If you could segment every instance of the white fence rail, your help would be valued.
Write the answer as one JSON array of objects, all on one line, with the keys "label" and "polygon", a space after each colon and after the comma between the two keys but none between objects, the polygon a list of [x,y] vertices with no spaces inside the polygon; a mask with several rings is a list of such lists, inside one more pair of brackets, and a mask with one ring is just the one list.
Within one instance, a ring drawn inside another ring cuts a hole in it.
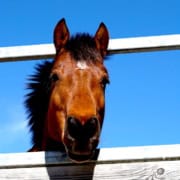
[{"label": "white fence rail", "polygon": [[102,149],[98,152],[97,150],[98,157],[96,161],[91,161],[87,163],[83,164],[74,164],[63,154],[59,152],[40,152],[34,153],[0,154],[0,180],[11,179],[29,179],[33,180],[36,179],[41,180],[48,179],[77,180],[103,180],[170,180],[180,180],[180,145],[167,145],[165,146],[154,146],[136,147],[114,148]]},{"label": "white fence rail", "polygon": [[[157,36],[143,37],[129,38],[115,39],[111,39],[109,45],[108,49],[111,54],[118,53],[142,52],[154,51],[167,50],[173,50],[180,49],[180,34],[176,34],[178,35],[167,35]],[[4,47],[0,47],[0,62],[11,61],[29,60],[38,59],[42,59],[53,58],[55,53],[55,50],[53,44],[42,44],[38,45],[30,45],[22,46]]]}]

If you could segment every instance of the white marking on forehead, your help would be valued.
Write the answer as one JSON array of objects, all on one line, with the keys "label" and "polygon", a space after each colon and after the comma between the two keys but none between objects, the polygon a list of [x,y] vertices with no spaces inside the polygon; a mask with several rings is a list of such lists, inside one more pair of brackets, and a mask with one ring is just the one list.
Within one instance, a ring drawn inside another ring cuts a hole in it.
[{"label": "white marking on forehead", "polygon": [[78,61],[76,65],[77,65],[77,69],[84,70],[88,68],[88,66],[86,62],[82,61]]}]

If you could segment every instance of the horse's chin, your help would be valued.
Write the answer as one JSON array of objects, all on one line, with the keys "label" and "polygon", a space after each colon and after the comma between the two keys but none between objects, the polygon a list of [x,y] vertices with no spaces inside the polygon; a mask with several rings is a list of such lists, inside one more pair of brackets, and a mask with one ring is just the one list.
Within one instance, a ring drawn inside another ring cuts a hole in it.
[{"label": "horse's chin", "polygon": [[92,159],[94,155],[94,150],[93,152],[82,154],[84,153],[80,154],[82,153],[73,153],[69,151],[67,151],[67,153],[69,157],[73,162],[78,163],[84,163]]}]

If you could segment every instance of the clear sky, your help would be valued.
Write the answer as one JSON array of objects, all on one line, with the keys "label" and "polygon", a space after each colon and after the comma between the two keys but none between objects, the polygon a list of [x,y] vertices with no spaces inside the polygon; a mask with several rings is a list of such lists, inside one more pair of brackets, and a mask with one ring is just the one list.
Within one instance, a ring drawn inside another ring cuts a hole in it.
[{"label": "clear sky", "polygon": [[[106,91],[106,114],[101,138],[100,147],[116,147],[131,146],[150,145],[173,144],[180,143],[180,51],[168,51],[145,53],[138,53],[114,55],[108,59],[105,63],[109,72],[111,82]],[[109,30],[111,38],[121,38],[145,36],[175,34],[180,34],[180,0],[113,0],[109,1],[103,0],[85,0],[33,0],[29,1],[19,0],[1,0],[0,5],[0,46],[28,45],[35,44],[52,43],[52,35],[54,27],[59,20],[64,16],[72,35],[76,32],[89,32],[91,35],[95,33],[100,22],[104,22]],[[5,63],[0,63],[0,153],[9,152],[23,152],[31,147],[31,140],[29,131],[27,127],[27,119],[24,106],[23,107],[24,96],[27,92],[25,89],[28,75],[34,72],[33,68],[37,61],[25,61],[27,62]]]}]

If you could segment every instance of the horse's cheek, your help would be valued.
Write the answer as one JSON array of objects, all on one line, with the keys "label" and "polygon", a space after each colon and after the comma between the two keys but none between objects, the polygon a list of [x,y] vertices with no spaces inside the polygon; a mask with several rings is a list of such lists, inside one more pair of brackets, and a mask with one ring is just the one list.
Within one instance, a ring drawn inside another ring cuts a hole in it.
[{"label": "horse's cheek", "polygon": [[65,120],[65,116],[63,111],[56,110],[56,112],[54,109],[53,111],[49,111],[48,114],[48,135],[53,139],[58,142],[61,142],[63,138],[64,134]]},{"label": "horse's cheek", "polygon": [[66,109],[64,109],[65,107],[67,94],[65,90],[65,88],[62,88],[58,86],[59,87],[56,87],[53,91],[50,99],[49,106],[50,106],[56,110],[61,110],[59,111],[64,110]]},{"label": "horse's cheek", "polygon": [[97,89],[95,95],[97,110],[98,110],[97,115],[98,113],[98,118],[100,121],[101,127],[103,122],[104,117],[105,105],[105,99],[104,94],[101,89]]},{"label": "horse's cheek", "polygon": [[63,102],[64,100],[63,96],[59,95],[59,93],[58,91],[54,91],[52,95],[53,95],[49,104],[48,115],[48,120],[47,118],[48,124],[48,133],[50,137],[57,141],[62,141],[64,134],[65,120],[65,116],[66,116],[64,112],[65,112],[64,108],[65,102]]}]

